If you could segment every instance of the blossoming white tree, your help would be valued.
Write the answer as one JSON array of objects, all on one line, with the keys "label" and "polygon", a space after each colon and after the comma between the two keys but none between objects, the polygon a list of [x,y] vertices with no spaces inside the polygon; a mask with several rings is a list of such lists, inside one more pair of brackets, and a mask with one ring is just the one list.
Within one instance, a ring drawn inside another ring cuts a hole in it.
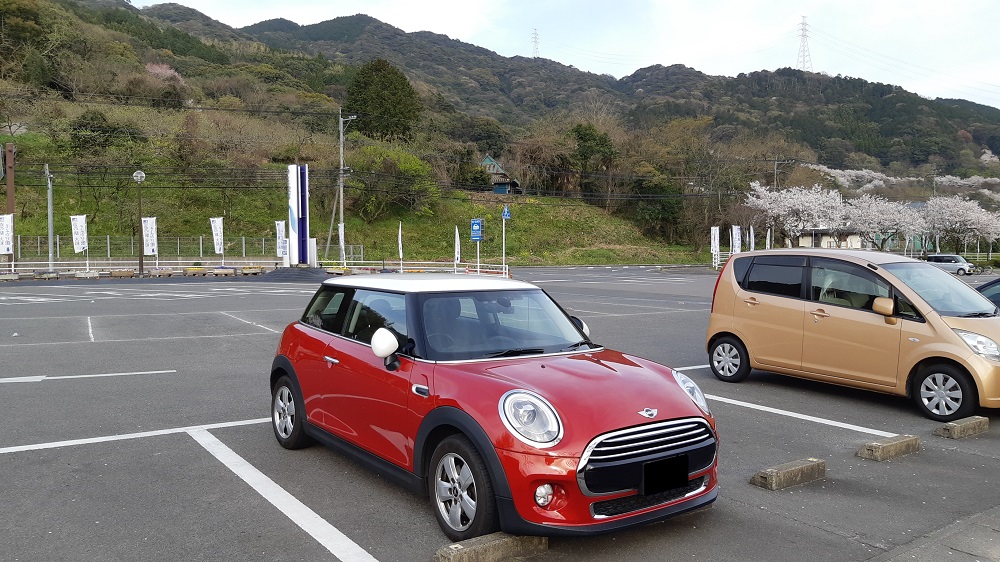
[{"label": "blossoming white tree", "polygon": [[965,242],[978,238],[985,238],[993,241],[997,236],[997,219],[993,214],[982,209],[978,203],[959,196],[933,197],[928,200],[924,215],[930,232],[942,239],[957,252],[961,251]]},{"label": "blossoming white tree", "polygon": [[862,240],[884,252],[890,242],[903,240],[906,236],[923,234],[927,227],[923,217],[918,211],[902,202],[891,201],[877,195],[866,194],[846,202],[846,213],[848,221],[853,230],[857,232]]},{"label": "blossoming white tree", "polygon": [[828,229],[840,238],[846,225],[845,209],[841,195],[838,191],[825,189],[818,185],[810,187],[794,187],[778,190],[772,190],[758,182],[752,182],[746,201],[747,206],[757,210],[766,216],[766,223],[784,235],[789,246],[805,231],[811,229]]}]

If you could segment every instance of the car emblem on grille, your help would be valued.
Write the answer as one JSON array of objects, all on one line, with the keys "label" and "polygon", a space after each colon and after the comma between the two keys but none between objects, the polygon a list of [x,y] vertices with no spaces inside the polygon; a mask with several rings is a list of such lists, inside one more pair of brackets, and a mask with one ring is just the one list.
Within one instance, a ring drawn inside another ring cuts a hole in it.
[{"label": "car emblem on grille", "polygon": [[651,419],[655,417],[658,413],[657,409],[647,408],[637,413],[643,416]]}]

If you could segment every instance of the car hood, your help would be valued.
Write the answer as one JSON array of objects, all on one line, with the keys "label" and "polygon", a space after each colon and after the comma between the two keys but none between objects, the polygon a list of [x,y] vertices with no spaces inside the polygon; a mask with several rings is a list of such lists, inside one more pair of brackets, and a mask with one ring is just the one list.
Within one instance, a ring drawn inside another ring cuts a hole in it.
[{"label": "car hood", "polygon": [[[499,388],[530,390],[544,397],[557,411],[564,425],[564,437],[562,445],[581,450],[594,436],[618,429],[677,418],[704,417],[703,413],[677,384],[669,368],[643,359],[611,350],[603,350],[576,354],[512,359],[480,367],[479,373],[502,383]],[[653,413],[652,417],[645,416],[640,412]]]}]

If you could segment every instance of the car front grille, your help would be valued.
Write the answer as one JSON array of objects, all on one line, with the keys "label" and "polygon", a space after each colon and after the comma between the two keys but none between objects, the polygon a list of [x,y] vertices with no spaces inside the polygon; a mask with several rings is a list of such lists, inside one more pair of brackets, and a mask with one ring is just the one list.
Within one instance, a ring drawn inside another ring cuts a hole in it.
[{"label": "car front grille", "polygon": [[687,418],[647,424],[609,433],[595,438],[586,448],[581,460],[577,475],[581,490],[588,495],[600,495],[640,489],[644,463],[678,455],[687,455],[689,475],[708,468],[715,460],[717,442],[713,431],[706,421],[700,418]]}]

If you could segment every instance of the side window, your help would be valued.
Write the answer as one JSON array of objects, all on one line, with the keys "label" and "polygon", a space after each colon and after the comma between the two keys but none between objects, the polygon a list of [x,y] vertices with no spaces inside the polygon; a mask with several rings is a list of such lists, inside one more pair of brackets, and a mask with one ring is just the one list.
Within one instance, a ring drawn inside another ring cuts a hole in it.
[{"label": "side window", "polygon": [[347,308],[346,303],[350,302],[353,289],[323,286],[317,291],[302,317],[301,321],[306,324],[333,333],[339,333],[343,325]]},{"label": "side window", "polygon": [[836,260],[820,258],[812,258],[811,263],[811,299],[819,302],[860,309],[871,310],[876,297],[888,297],[891,293],[888,283],[866,268],[853,264]]},{"label": "side window", "polygon": [[746,290],[751,291],[772,294],[796,298],[801,298],[801,293],[803,268],[799,266],[759,263],[755,261],[747,275],[746,284]]},{"label": "side window", "polygon": [[895,302],[895,314],[906,319],[921,321],[923,317],[916,308],[909,300],[902,296],[897,294]]},{"label": "side window", "polygon": [[404,295],[366,290],[358,290],[354,295],[347,314],[347,321],[343,335],[367,344],[371,342],[372,335],[380,328],[386,328],[393,332],[401,343],[406,341],[407,335],[406,305]]},{"label": "side window", "polygon": [[745,276],[752,260],[750,257],[739,257],[733,259],[733,273],[737,283],[742,285]]}]

